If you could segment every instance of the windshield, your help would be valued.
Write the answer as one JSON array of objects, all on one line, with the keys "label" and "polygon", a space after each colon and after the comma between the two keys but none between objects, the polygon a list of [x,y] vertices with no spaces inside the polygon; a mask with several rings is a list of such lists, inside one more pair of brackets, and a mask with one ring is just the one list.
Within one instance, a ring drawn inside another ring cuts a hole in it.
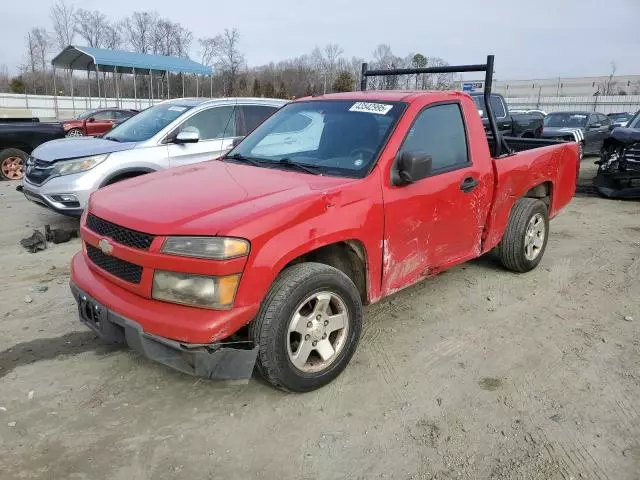
[{"label": "windshield", "polygon": [[617,114],[609,114],[608,117],[612,120],[627,120],[632,117],[630,116],[632,115],[625,113],[619,113]]},{"label": "windshield", "polygon": [[563,113],[553,113],[546,116],[544,122],[544,126],[549,127],[557,127],[561,128],[568,127],[576,127],[580,128],[586,126],[588,116],[585,114]]},{"label": "windshield", "polygon": [[110,140],[114,140],[120,142],[139,142],[147,140],[156,134],[192,107],[188,105],[166,104],[161,104],[145,110],[128,119],[126,122],[120,124],[111,130],[104,138]]},{"label": "windshield", "polygon": [[95,114],[98,111],[96,110],[89,110],[79,114],[74,118],[78,120],[83,120],[88,118]]},{"label": "windshield", "polygon": [[[502,118],[506,116],[505,106],[500,97],[496,95],[491,95],[490,100],[493,113],[496,118]],[[482,111],[481,118],[487,118],[487,114],[485,110],[484,97],[483,95],[473,95],[472,97],[474,100],[479,111]]]},{"label": "windshield", "polygon": [[640,110],[639,112],[635,114],[635,116],[631,119],[627,125],[627,128],[640,128]]},{"label": "windshield", "polygon": [[312,168],[316,173],[340,176],[357,177],[364,177],[373,165],[392,130],[407,104],[396,102],[360,102],[352,100],[319,100],[287,104],[255,130],[239,145],[227,155],[226,159],[250,160],[255,164],[262,162],[267,166],[273,167],[280,163],[282,167],[290,167],[292,163]]}]

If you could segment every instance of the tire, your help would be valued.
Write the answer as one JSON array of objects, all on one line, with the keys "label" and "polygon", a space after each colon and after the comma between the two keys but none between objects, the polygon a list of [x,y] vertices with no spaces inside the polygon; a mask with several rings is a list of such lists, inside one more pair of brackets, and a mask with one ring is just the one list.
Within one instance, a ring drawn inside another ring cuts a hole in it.
[{"label": "tire", "polygon": [[[249,327],[250,338],[259,346],[257,368],[264,378],[275,387],[289,392],[308,392],[319,388],[331,382],[344,370],[357,348],[362,328],[363,309],[359,292],[350,278],[337,269],[324,264],[308,262],[292,266],[283,271],[274,282],[262,304],[259,314]],[[290,329],[295,324],[294,316],[307,308],[297,327],[305,332],[308,359],[300,368],[294,364],[294,356],[304,350],[302,335]],[[324,300],[330,295],[330,309],[334,315],[320,319],[322,315],[317,315],[320,302],[305,302],[316,295]],[[343,330],[329,331],[332,327],[326,318],[337,318],[347,314]],[[319,348],[330,341],[334,353],[332,359],[324,360]],[[298,335],[300,335],[296,352],[292,349]],[[309,345],[319,345],[317,350]]]},{"label": "tire", "polygon": [[[521,198],[515,204],[510,214],[509,221],[502,239],[497,248],[497,254],[503,266],[509,270],[520,273],[527,272],[537,267],[543,256],[547,245],[549,233],[549,222],[547,206],[541,200],[532,198]],[[545,229],[541,235],[534,235],[538,240],[534,241],[538,247],[533,246],[534,240],[529,236],[530,228],[534,230],[541,226]],[[532,222],[538,226],[533,227]]]},{"label": "tire", "polygon": [[0,151],[0,178],[4,180],[20,180],[24,175],[24,169],[28,154],[22,150],[15,148],[8,148]]},{"label": "tire", "polygon": [[83,130],[79,128],[72,128],[64,135],[67,137],[73,137],[84,136],[85,134]]}]

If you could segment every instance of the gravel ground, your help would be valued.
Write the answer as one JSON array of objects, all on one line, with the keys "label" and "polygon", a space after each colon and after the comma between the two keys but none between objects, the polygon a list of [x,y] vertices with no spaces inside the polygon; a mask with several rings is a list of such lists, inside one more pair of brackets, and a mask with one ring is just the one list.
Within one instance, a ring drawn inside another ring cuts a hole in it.
[{"label": "gravel ground", "polygon": [[101,344],[79,323],[68,286],[70,256],[81,247],[77,239],[36,254],[24,253],[17,241],[45,223],[68,226],[75,223],[28,203],[9,182],[0,183],[0,291],[0,479],[243,479],[247,478],[352,479],[640,479],[640,202],[611,201],[593,197],[578,198],[552,223],[550,242],[540,268],[524,276],[505,272],[489,256],[456,268],[367,308],[361,346],[347,370],[331,385],[306,395],[282,394],[256,378],[244,385],[215,383],[181,375],[129,351]]}]

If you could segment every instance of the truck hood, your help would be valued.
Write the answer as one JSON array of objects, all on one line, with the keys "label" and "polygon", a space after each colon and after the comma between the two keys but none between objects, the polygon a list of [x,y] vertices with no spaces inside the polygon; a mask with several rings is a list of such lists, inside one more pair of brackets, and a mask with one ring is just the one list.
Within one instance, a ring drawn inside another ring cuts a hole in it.
[{"label": "truck hood", "polygon": [[134,148],[138,143],[121,143],[97,138],[85,137],[71,137],[50,141],[43,144],[36,148],[32,153],[33,157],[46,162],[54,162],[59,160],[84,157],[89,156],[110,153]]},{"label": "truck hood", "polygon": [[140,176],[99,190],[92,194],[88,208],[90,213],[116,224],[135,230],[157,235],[216,235],[246,219],[251,219],[291,204],[302,204],[307,198],[320,198],[327,189],[340,186],[355,181],[349,178],[317,176],[271,168],[264,168],[215,160]]}]

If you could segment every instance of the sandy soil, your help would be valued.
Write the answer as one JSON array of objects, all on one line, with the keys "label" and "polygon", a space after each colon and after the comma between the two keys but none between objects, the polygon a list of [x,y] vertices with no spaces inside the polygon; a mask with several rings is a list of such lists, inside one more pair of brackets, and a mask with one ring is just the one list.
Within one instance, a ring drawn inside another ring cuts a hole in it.
[{"label": "sandy soil", "polygon": [[[286,395],[254,378],[247,386],[212,383],[176,373],[130,352],[102,345],[80,324],[67,286],[69,257],[81,247],[77,240],[34,254],[25,253],[17,243],[35,227],[73,225],[70,221],[26,202],[9,181],[0,184],[0,479],[243,479],[247,478],[300,479],[575,479],[622,480],[640,477],[640,202],[620,202],[591,197],[578,198],[552,223],[550,244],[538,270],[521,276],[504,271],[489,257],[463,265],[368,308],[360,347],[347,371],[329,387],[304,395]],[[47,285],[47,292],[31,291],[35,285]]]}]

